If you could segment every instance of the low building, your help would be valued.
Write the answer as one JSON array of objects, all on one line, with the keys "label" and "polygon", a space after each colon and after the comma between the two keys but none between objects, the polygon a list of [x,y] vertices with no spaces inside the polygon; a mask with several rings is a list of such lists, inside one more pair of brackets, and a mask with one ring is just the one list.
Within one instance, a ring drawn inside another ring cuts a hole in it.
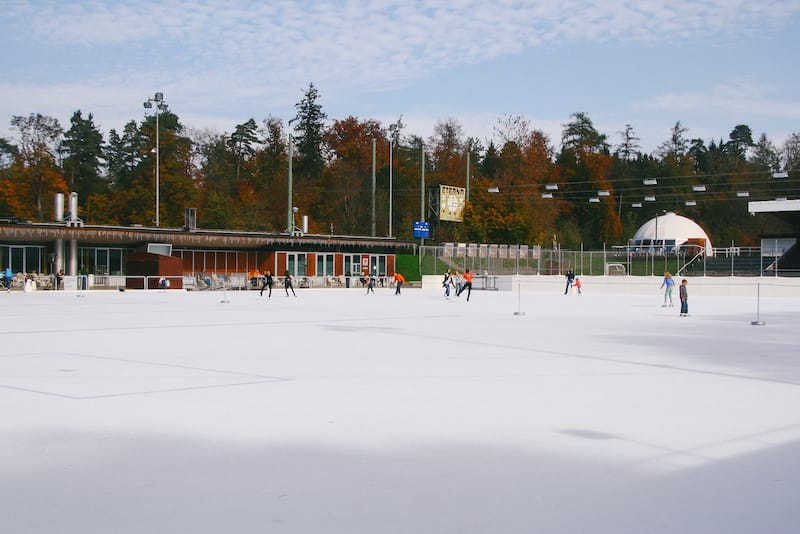
[{"label": "low building", "polygon": [[684,252],[691,255],[698,254],[713,256],[714,252],[710,238],[698,224],[690,219],[672,212],[666,212],[647,221],[636,232],[628,244],[629,250],[634,253],[651,254],[665,254]]}]

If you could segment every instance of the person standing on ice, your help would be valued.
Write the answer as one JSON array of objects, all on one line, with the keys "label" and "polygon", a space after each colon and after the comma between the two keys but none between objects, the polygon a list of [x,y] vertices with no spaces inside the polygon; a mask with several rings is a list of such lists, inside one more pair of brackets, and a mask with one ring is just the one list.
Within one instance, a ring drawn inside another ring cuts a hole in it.
[{"label": "person standing on ice", "polygon": [[370,292],[374,294],[374,290],[375,278],[373,275],[368,275],[367,282],[367,288],[366,295],[370,295]]},{"label": "person standing on ice", "polygon": [[688,291],[687,287],[688,281],[685,279],[683,279],[679,288],[679,296],[681,304],[680,316],[685,317],[689,317],[688,310]]},{"label": "person standing on ice", "polygon": [[571,266],[570,266],[566,274],[566,284],[565,293],[563,294],[567,295],[573,284],[575,279],[575,273]]},{"label": "person standing on ice", "polygon": [[449,298],[450,294],[450,290],[453,283],[451,272],[452,271],[448,268],[444,275],[443,283],[444,293],[445,298]]},{"label": "person standing on ice", "polygon": [[659,289],[665,288],[664,301],[661,307],[667,307],[667,302],[669,299],[669,306],[672,307],[673,305],[672,295],[673,289],[675,282],[670,273],[669,272],[665,272],[663,281]]}]

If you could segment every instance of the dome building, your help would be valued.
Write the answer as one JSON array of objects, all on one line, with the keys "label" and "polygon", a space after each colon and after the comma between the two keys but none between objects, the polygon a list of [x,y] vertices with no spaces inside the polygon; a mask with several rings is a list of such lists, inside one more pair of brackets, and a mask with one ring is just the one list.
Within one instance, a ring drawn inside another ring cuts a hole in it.
[{"label": "dome building", "polygon": [[644,253],[659,252],[674,253],[678,251],[683,251],[689,254],[693,254],[704,250],[707,256],[713,256],[713,250],[711,240],[703,229],[696,223],[689,218],[678,215],[673,212],[668,212],[647,221],[640,227],[629,242],[629,249],[634,252]]}]

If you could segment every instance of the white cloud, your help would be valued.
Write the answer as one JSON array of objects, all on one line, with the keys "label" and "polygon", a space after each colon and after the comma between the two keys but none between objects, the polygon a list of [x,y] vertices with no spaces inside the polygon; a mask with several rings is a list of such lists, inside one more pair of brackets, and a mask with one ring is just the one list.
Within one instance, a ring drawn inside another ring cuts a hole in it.
[{"label": "white cloud", "polygon": [[[447,3],[432,0],[312,1],[273,0],[269,2],[180,0],[170,2],[143,0],[65,2],[57,0],[33,0],[6,5],[0,24],[0,45],[31,56],[17,63],[10,57],[0,58],[0,67],[6,75],[0,86],[0,118],[35,111],[67,118],[77,108],[93,111],[105,128],[118,128],[132,118],[141,118],[140,101],[157,90],[164,91],[171,106],[185,121],[220,116],[236,117],[227,128],[252,116],[258,119],[270,114],[293,114],[293,105],[309,82],[314,82],[326,97],[359,94],[379,101],[381,95],[411,84],[435,85],[454,69],[543,54],[566,45],[576,47],[613,43],[668,47],[689,38],[717,46],[787,27],[800,13],[797,0],[714,0],[698,4],[693,1],[564,0],[516,1],[455,0]],[[640,99],[639,110],[685,112],[717,108],[721,111],[748,108],[771,116],[798,117],[798,104],[790,102],[772,102],[769,94],[728,94],[719,89],[706,95],[697,90]],[[461,121],[468,135],[485,138],[497,118],[507,113],[502,100],[481,109],[446,110]],[[558,123],[547,132],[555,144],[567,116],[557,119],[536,108],[530,113],[545,123]],[[421,135],[429,135],[438,117],[417,111]],[[502,81],[481,80],[487,92]],[[489,109],[499,109],[486,126]],[[33,75],[27,62],[38,66]],[[386,114],[398,107],[388,104]]]},{"label": "white cloud", "polygon": [[666,111],[681,114],[690,113],[694,114],[711,112],[724,114],[734,117],[742,117],[752,115],[792,120],[800,120],[800,102],[781,101],[776,99],[771,95],[769,86],[744,82],[720,84],[703,91],[693,91],[666,93],[651,98],[638,105],[643,109]]}]

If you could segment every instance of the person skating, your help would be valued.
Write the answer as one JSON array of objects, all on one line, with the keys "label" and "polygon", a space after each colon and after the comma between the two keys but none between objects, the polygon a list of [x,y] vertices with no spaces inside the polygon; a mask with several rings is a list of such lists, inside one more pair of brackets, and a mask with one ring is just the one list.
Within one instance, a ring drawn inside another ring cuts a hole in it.
[{"label": "person skating", "polygon": [[669,306],[672,307],[673,305],[672,295],[673,289],[675,282],[670,273],[666,271],[660,288],[665,288],[664,301],[661,307],[667,307],[667,301],[669,301]]},{"label": "person skating", "polygon": [[565,293],[563,294],[567,295],[573,284],[575,279],[575,273],[571,266],[570,266],[566,274],[566,284]]},{"label": "person skating", "polygon": [[375,276],[369,275],[367,278],[367,289],[366,294],[368,295],[371,293],[375,294],[374,293]]},{"label": "person skating", "polygon": [[455,296],[459,296],[465,289],[467,292],[467,297],[466,299],[468,302],[471,294],[472,284],[472,280],[473,276],[469,269],[466,269],[464,275],[463,273],[464,282],[462,286]]},{"label": "person skating", "polygon": [[267,270],[264,276],[260,292],[260,296],[263,296],[264,289],[268,287],[268,298],[271,298],[271,294],[273,285],[273,278],[271,274],[271,271]]},{"label": "person skating", "polygon": [[401,293],[401,288],[405,280],[402,274],[398,272],[396,272],[394,276],[395,285],[396,289],[395,291],[395,295],[400,295]]},{"label": "person skating", "polygon": [[442,283],[444,290],[444,296],[449,299],[451,287],[453,284],[453,282],[450,268],[449,270],[448,268],[444,275],[443,283]]},{"label": "person skating", "polygon": [[289,272],[290,271],[286,270],[284,276],[284,283],[286,295],[288,298],[289,294],[289,290],[291,290],[293,296],[297,297],[296,296],[292,283],[292,277]]}]

